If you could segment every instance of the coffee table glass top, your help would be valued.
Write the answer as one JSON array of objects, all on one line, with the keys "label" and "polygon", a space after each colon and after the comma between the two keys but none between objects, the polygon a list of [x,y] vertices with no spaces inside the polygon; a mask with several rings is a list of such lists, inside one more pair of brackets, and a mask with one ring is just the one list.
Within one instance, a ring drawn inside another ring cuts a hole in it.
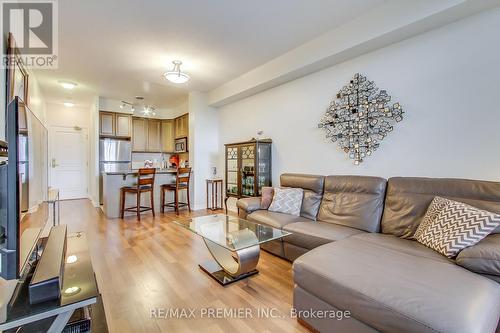
[{"label": "coffee table glass top", "polygon": [[178,224],[201,236],[205,239],[217,244],[231,251],[236,251],[277,239],[290,235],[291,233],[265,225],[252,222],[242,219],[222,214],[217,214],[192,218],[188,220],[180,221],[174,221]]}]

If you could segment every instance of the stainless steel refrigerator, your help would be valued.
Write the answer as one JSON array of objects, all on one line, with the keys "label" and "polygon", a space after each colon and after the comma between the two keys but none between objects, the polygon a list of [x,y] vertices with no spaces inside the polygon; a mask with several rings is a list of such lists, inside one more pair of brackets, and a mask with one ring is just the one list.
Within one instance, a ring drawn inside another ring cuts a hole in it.
[{"label": "stainless steel refrigerator", "polygon": [[100,204],[103,204],[103,174],[107,172],[114,172],[131,171],[131,150],[131,141],[112,139],[100,139],[99,152],[100,184]]}]

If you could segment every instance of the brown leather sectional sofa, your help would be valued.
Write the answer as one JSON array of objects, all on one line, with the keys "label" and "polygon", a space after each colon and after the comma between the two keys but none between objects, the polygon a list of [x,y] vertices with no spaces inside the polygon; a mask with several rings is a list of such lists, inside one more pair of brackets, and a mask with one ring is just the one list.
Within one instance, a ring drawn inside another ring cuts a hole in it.
[{"label": "brown leather sectional sofa", "polygon": [[249,220],[270,225],[294,233],[284,239],[262,245],[263,249],[294,262],[294,305],[300,321],[320,332],[482,332],[500,332],[500,274],[491,274],[489,269],[483,270],[484,266],[496,265],[493,270],[499,272],[498,261],[479,260],[474,272],[456,264],[469,260],[467,252],[479,256],[493,252],[500,260],[500,228],[475,246],[461,252],[454,261],[411,239],[434,196],[440,195],[500,214],[500,183],[454,179],[408,178],[399,177],[386,180],[382,178],[357,176],[322,176],[295,174],[282,174],[280,186],[304,188],[304,197],[300,217],[260,209],[260,198],[241,199],[237,203],[240,216]]}]

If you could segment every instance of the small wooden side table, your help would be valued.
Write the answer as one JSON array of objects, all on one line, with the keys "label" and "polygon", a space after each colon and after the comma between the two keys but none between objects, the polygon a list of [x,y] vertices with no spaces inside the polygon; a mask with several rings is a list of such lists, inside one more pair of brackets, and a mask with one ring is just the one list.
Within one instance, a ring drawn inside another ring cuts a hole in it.
[{"label": "small wooden side table", "polygon": [[[207,208],[213,211],[217,210],[222,209],[222,203],[223,179],[206,179],[207,202]],[[219,183],[220,185],[220,192],[219,189]]]}]

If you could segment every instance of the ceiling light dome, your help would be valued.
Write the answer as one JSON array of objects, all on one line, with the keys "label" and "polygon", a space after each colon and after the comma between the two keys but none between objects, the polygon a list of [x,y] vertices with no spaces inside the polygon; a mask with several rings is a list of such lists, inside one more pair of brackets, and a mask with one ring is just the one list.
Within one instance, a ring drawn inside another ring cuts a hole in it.
[{"label": "ceiling light dome", "polygon": [[171,82],[178,84],[186,83],[191,78],[186,74],[182,72],[181,73],[180,67],[182,63],[182,62],[178,60],[174,60],[172,63],[174,64],[172,71],[167,71],[169,72],[164,73],[164,77]]}]

